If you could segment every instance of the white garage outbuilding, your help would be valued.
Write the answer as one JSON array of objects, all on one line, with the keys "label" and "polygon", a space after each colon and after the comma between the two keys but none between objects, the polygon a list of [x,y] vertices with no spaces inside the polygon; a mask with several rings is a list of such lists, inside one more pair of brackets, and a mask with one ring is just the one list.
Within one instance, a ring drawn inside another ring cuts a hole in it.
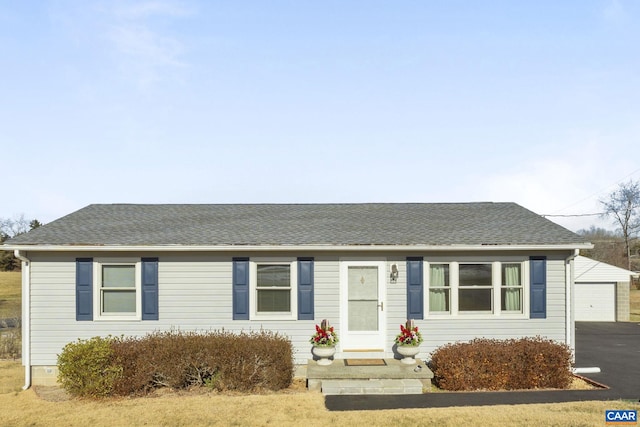
[{"label": "white garage outbuilding", "polygon": [[575,260],[575,275],[574,312],[576,321],[629,321],[629,299],[630,277],[636,273],[621,268],[582,256],[578,256]]}]

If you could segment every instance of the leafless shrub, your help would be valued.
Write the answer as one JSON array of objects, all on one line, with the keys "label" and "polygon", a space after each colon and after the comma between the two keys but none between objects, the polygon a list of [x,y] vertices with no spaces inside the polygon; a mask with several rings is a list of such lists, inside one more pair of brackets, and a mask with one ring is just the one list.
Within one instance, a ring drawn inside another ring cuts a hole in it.
[{"label": "leafless shrub", "polygon": [[439,348],[432,355],[431,364],[436,384],[446,390],[503,390],[549,388],[568,388],[572,377],[571,368],[571,351],[566,345],[538,337],[507,340],[476,339],[466,343],[449,344]]},{"label": "leafless shrub", "polygon": [[10,359],[15,360],[21,357],[22,343],[21,317],[17,316],[7,319],[0,319],[0,359]]},{"label": "leafless shrub", "polygon": [[127,338],[115,341],[113,345],[116,363],[122,367],[122,378],[114,386],[115,393],[120,395],[143,394],[160,387],[167,387],[178,389],[205,386],[219,390],[229,390],[248,391],[264,389],[277,390],[289,387],[293,378],[293,352],[291,342],[280,334],[265,331],[235,334],[223,331],[204,333],[179,332],[171,331],[154,333],[141,338]]}]

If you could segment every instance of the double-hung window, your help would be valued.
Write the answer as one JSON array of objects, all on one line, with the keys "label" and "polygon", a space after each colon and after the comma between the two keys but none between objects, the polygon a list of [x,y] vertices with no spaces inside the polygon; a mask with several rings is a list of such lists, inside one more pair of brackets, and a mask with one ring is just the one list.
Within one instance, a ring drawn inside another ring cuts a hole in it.
[{"label": "double-hung window", "polygon": [[297,315],[297,294],[296,290],[297,276],[296,261],[288,259],[263,260],[257,259],[252,261],[251,270],[251,296],[252,318],[259,319],[294,319]]},{"label": "double-hung window", "polygon": [[140,289],[141,285],[140,276],[140,262],[137,260],[107,260],[103,262],[98,261],[94,263],[95,281],[95,302],[94,307],[99,308],[98,315],[99,318],[140,318],[140,306],[141,300]]},{"label": "double-hung window", "polygon": [[502,265],[501,298],[501,310],[508,312],[522,312],[522,290],[523,286],[522,281],[522,265],[518,263],[503,263]]},{"label": "double-hung window", "polygon": [[430,264],[429,269],[429,313],[450,313],[450,270],[448,264]]},{"label": "double-hung window", "polygon": [[257,312],[269,313],[276,312],[291,312],[291,267],[287,264],[257,264],[256,269],[257,278],[256,282],[257,306]]}]

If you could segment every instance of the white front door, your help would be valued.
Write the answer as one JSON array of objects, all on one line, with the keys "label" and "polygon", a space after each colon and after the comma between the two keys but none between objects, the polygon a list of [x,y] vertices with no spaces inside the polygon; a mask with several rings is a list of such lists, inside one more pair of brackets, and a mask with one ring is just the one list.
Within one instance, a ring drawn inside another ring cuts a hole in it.
[{"label": "white front door", "polygon": [[341,261],[341,338],[343,351],[384,351],[385,347],[385,312],[384,301],[386,293],[385,261]]}]

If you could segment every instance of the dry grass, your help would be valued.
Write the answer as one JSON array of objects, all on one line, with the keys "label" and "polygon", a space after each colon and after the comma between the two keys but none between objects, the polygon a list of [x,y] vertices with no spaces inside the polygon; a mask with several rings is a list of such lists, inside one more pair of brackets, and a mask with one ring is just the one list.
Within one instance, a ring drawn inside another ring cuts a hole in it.
[{"label": "dry grass", "polygon": [[630,289],[630,321],[636,322],[640,322],[640,289]]},{"label": "dry grass", "polygon": [[573,390],[585,390],[602,389],[602,387],[598,387],[586,381],[581,378],[574,376],[572,379],[568,389]]},{"label": "dry grass", "polygon": [[0,272],[0,358],[19,358],[21,351],[21,330],[12,327],[20,323],[21,313],[21,272]]},{"label": "dry grass", "polygon": [[[392,425],[405,426],[448,426],[471,425],[496,426],[510,425],[579,426],[599,426],[603,423],[605,409],[640,409],[640,404],[620,401],[476,407],[330,412],[325,409],[323,396],[319,393],[305,391],[298,382],[293,390],[258,395],[202,393],[160,393],[154,397],[113,399],[101,401],[68,399],[45,399],[32,389],[22,392],[15,391],[22,382],[22,368],[18,362],[0,362],[2,387],[8,391],[0,395],[0,426],[48,426],[52,425],[79,426],[145,425],[158,426],[262,426],[266,425],[287,426],[323,426],[327,425],[344,426],[359,425],[382,426]],[[19,372],[19,381],[11,373],[12,380],[5,379],[5,370]]]},{"label": "dry grass", "polygon": [[24,370],[19,362],[13,361],[4,361],[0,360],[0,395],[20,391],[22,386],[24,383]]},{"label": "dry grass", "polygon": [[19,317],[21,313],[21,272],[0,272],[0,318],[8,318]]}]

